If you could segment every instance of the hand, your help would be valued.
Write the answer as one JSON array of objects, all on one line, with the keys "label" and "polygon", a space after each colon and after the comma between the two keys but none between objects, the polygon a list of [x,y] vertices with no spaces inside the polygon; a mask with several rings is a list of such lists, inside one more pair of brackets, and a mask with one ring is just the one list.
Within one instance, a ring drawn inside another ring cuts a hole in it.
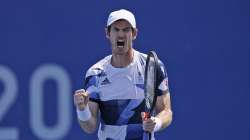
[{"label": "hand", "polygon": [[77,109],[80,110],[84,110],[88,104],[89,100],[89,94],[83,89],[78,89],[80,90],[76,90],[74,94],[74,103]]},{"label": "hand", "polygon": [[143,123],[143,130],[149,132],[153,132],[154,130],[154,126],[155,128],[156,123],[154,119],[155,118],[147,118],[145,112],[141,112],[141,115]]}]

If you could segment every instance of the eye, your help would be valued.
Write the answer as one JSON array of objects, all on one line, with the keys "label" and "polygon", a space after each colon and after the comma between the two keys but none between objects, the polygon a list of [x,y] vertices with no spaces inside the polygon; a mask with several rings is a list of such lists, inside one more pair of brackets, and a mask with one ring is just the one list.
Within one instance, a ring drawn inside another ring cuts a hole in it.
[{"label": "eye", "polygon": [[120,30],[121,29],[115,27],[113,28],[115,32],[119,32]]},{"label": "eye", "polygon": [[131,30],[131,28],[129,27],[127,27],[122,30],[125,32],[130,32]]}]

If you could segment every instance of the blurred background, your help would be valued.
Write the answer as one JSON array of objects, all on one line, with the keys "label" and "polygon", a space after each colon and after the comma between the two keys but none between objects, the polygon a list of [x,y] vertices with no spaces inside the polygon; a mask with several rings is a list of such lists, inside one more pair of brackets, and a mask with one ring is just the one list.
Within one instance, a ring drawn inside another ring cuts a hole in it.
[{"label": "blurred background", "polygon": [[250,140],[250,134],[250,102],[250,48],[250,0],[211,0],[207,1],[193,0],[177,0],[173,1],[163,0],[158,1],[144,0],[101,0],[75,0],[71,1],[63,0],[1,0],[0,5],[0,140],[96,140],[96,134],[90,135],[85,134],[79,127],[72,98],[74,90],[82,88],[86,70],[97,61],[110,53],[110,47],[104,31],[108,15],[111,11],[123,8],[130,10],[135,14],[139,31],[138,36],[134,43],[134,48],[145,53],[154,49],[166,66],[168,74],[174,115],[171,126],[157,134],[158,140]]}]

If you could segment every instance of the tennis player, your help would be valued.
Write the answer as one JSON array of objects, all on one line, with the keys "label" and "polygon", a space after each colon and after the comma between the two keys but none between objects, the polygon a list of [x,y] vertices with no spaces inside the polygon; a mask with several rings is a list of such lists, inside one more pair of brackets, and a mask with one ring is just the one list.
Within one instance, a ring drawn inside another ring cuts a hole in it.
[{"label": "tennis player", "polygon": [[[98,140],[143,140],[143,132],[146,131],[154,133],[169,126],[172,120],[172,115],[169,90],[168,85],[168,80],[164,65],[160,61],[161,72],[157,78],[157,91],[156,89],[157,99],[155,109],[156,116],[149,119],[145,119],[144,108],[144,75],[146,55],[138,51],[133,48],[133,40],[135,40],[138,32],[134,15],[129,11],[122,9],[110,13],[107,21],[106,32],[106,38],[110,41],[112,54],[99,61],[91,67],[89,69],[86,74],[84,89],[77,90],[74,94],[74,102],[76,107],[77,115],[81,128],[87,133],[94,133],[99,125],[98,134]],[[152,139],[154,139],[154,135],[152,135]]]}]

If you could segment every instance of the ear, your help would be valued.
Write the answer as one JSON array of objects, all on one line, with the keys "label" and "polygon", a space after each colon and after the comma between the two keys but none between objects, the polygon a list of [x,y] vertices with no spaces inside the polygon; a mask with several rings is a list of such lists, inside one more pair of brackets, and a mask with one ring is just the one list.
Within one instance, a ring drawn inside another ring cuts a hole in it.
[{"label": "ear", "polygon": [[106,29],[105,27],[105,34],[107,39],[111,38],[110,37],[110,34],[107,27]]},{"label": "ear", "polygon": [[132,36],[133,34],[133,40],[135,40],[137,36],[138,32],[138,30],[139,29],[135,28],[133,30]]}]

